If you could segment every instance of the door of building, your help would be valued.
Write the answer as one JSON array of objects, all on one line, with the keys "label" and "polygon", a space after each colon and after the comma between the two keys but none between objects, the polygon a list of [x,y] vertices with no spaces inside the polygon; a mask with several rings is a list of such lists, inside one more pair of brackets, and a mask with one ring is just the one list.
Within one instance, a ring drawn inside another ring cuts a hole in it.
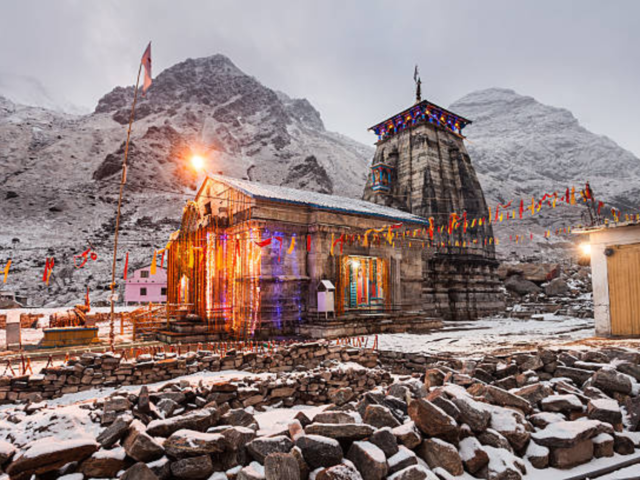
[{"label": "door of building", "polygon": [[613,253],[607,257],[607,262],[610,308],[611,334],[623,336],[640,336],[640,243],[620,246],[610,247]]}]

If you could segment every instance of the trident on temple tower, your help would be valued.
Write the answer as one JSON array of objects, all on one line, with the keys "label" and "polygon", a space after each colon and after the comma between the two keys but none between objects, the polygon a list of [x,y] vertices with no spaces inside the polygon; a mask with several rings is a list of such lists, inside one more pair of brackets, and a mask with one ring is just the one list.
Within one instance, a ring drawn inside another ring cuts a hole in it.
[{"label": "trident on temple tower", "polygon": [[415,66],[414,73],[414,81],[416,85],[416,104],[420,102],[421,102],[421,80],[419,74],[418,67],[417,63]]}]

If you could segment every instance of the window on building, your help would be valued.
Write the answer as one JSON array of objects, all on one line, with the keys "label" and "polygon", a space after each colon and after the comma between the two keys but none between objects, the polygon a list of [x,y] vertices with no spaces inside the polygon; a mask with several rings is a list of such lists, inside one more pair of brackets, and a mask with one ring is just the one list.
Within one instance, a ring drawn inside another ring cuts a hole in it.
[{"label": "window on building", "polygon": [[146,287],[142,287],[140,290],[140,295],[142,296],[146,296],[147,294],[147,289]]},{"label": "window on building", "polygon": [[167,289],[166,287],[162,287],[161,290],[161,294],[162,296],[166,296],[167,294]]},{"label": "window on building", "polygon": [[141,278],[149,278],[149,271],[147,270],[142,270],[140,273]]}]

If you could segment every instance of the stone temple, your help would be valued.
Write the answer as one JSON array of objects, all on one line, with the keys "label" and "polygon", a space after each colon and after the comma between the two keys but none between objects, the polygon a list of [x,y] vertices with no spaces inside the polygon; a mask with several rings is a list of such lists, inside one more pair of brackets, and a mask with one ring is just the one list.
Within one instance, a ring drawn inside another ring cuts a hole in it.
[{"label": "stone temple", "polygon": [[377,147],[363,198],[368,201],[410,213],[429,220],[447,232],[432,248],[422,250],[422,264],[423,285],[421,293],[421,307],[432,315],[455,320],[473,319],[504,309],[504,301],[496,271],[497,265],[490,215],[482,189],[464,144],[462,131],[471,121],[419,97],[413,106],[370,128],[378,135]]},{"label": "stone temple", "polygon": [[380,136],[363,199],[354,199],[263,184],[217,175],[208,175],[194,200],[186,204],[180,230],[172,235],[168,245],[168,307],[173,320],[162,338],[167,341],[206,341],[221,338],[251,338],[290,335],[330,337],[381,332],[423,331],[438,327],[443,319],[468,320],[504,309],[488,210],[481,187],[463,143],[462,130],[470,121],[427,101],[419,101],[408,109],[371,128]]}]

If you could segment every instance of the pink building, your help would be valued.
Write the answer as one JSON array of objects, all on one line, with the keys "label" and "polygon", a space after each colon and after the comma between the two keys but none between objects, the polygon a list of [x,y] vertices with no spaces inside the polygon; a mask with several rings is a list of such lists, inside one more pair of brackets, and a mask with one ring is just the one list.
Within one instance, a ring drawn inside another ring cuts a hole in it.
[{"label": "pink building", "polygon": [[149,266],[135,270],[129,277],[125,284],[124,300],[126,305],[145,304],[150,302],[155,303],[165,303],[167,290],[167,274],[165,269],[157,267],[155,275],[151,275]]}]

